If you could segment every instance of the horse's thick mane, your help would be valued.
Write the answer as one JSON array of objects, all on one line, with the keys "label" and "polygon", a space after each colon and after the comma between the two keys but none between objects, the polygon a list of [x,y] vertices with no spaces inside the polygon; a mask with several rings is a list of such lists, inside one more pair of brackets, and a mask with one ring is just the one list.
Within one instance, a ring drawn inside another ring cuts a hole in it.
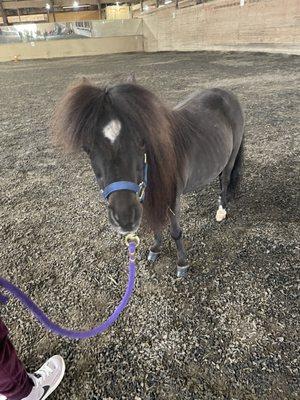
[{"label": "horse's thick mane", "polygon": [[147,222],[154,231],[159,230],[168,220],[169,209],[174,207],[178,182],[182,179],[182,174],[186,152],[184,139],[176,113],[169,109],[153,94],[141,86],[134,84],[121,84],[108,88],[102,88],[92,85],[87,80],[69,89],[57,108],[54,120],[53,129],[55,142],[70,151],[79,151],[86,145],[92,144],[100,132],[100,128],[112,114],[120,119],[125,132],[138,135],[145,145],[148,158],[149,170],[148,185],[144,205],[144,216]]}]

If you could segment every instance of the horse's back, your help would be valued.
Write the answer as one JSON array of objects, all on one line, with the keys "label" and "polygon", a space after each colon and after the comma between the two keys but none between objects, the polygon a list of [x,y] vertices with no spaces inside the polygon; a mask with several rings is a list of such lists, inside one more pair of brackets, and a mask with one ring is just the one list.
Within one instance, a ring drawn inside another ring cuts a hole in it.
[{"label": "horse's back", "polygon": [[203,91],[199,91],[194,93],[184,101],[176,106],[175,110],[179,111],[182,110],[186,110],[198,115],[204,113],[212,115],[221,113],[224,118],[229,122],[233,129],[243,127],[244,121],[243,110],[236,95],[230,91],[220,88],[213,88],[211,89],[207,89]]},{"label": "horse's back", "polygon": [[209,90],[202,92],[201,96],[203,104],[213,109],[218,109],[223,112],[224,116],[229,120],[233,128],[237,128],[244,125],[244,120],[243,111],[238,99],[236,95],[230,91],[225,90],[220,88],[214,88]]}]

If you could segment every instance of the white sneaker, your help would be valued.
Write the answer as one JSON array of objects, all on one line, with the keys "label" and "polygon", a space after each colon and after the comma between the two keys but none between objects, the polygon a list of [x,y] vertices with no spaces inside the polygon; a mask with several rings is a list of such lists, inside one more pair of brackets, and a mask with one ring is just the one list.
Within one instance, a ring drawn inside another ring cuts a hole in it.
[{"label": "white sneaker", "polygon": [[40,369],[33,374],[29,374],[34,384],[33,388],[31,392],[27,397],[21,400],[44,400],[49,397],[52,392],[56,389],[62,380],[65,372],[65,364],[63,359],[61,356],[55,355],[48,360]]}]

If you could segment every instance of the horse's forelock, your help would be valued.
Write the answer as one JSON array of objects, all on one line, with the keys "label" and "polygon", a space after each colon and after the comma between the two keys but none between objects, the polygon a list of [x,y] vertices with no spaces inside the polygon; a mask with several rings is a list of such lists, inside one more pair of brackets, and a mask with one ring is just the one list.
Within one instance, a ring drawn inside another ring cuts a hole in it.
[{"label": "horse's forelock", "polygon": [[52,125],[53,139],[54,144],[58,145],[66,151],[78,152],[86,145],[93,143],[98,131],[98,126],[101,119],[101,110],[103,110],[103,104],[105,96],[105,90],[97,87],[91,84],[86,80],[82,80],[79,84],[70,87],[56,107]]}]

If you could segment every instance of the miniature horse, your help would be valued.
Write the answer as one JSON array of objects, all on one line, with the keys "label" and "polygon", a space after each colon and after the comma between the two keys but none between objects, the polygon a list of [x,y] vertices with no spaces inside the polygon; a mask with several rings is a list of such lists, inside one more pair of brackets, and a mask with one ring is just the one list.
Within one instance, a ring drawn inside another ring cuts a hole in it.
[{"label": "miniature horse", "polygon": [[216,218],[219,223],[226,218],[226,207],[228,199],[233,195],[241,176],[244,123],[243,112],[235,95],[222,89],[213,89],[195,93],[173,109],[167,108],[153,93],[134,82],[128,82],[109,87],[96,87],[86,80],[69,89],[57,108],[53,126],[55,141],[67,150],[74,151],[84,150],[88,155],[98,183],[107,201],[109,221],[116,230],[123,234],[136,231],[141,223],[142,216],[154,233],[155,242],[151,248],[148,259],[154,262],[161,250],[161,232],[166,223],[170,220],[170,233],[177,246],[178,259],[177,276],[185,276],[188,268],[187,259],[182,239],[182,231],[179,224],[180,196],[185,193],[202,188],[218,176],[220,180],[221,190]]}]

